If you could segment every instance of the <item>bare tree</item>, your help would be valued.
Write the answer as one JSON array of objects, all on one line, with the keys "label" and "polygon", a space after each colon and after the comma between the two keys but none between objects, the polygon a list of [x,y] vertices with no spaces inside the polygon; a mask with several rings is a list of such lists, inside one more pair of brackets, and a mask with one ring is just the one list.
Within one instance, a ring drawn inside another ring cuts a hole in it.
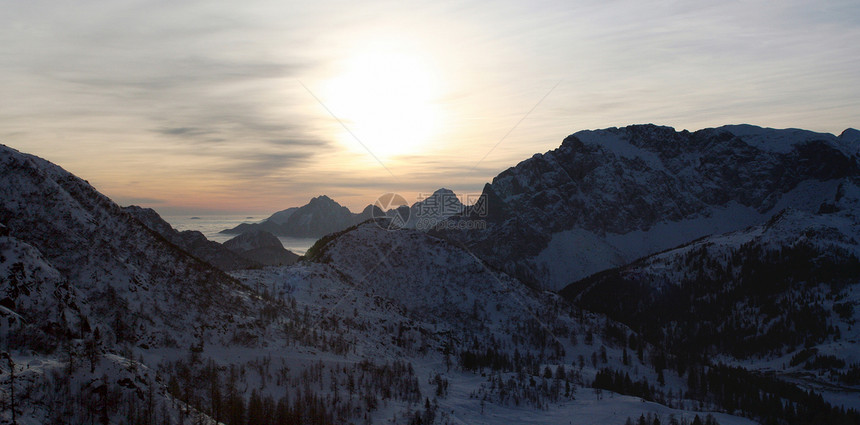
[{"label": "bare tree", "polygon": [[12,414],[12,425],[17,425],[16,417],[14,383],[15,376],[14,373],[15,364],[8,352],[3,352],[0,356],[1,357],[7,360],[10,371],[10,407]]}]

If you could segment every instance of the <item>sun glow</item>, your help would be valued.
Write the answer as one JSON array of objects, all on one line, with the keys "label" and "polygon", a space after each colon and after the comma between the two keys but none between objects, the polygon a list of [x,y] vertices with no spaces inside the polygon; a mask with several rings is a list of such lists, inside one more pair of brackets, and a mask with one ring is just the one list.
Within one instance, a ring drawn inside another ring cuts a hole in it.
[{"label": "sun glow", "polygon": [[344,62],[341,72],[325,85],[324,100],[331,111],[349,130],[342,129],[338,134],[338,141],[353,150],[364,152],[363,145],[379,158],[389,158],[396,155],[419,154],[432,138],[439,123],[439,112],[435,100],[438,89],[436,76],[424,58],[410,52],[382,50],[357,54]]}]

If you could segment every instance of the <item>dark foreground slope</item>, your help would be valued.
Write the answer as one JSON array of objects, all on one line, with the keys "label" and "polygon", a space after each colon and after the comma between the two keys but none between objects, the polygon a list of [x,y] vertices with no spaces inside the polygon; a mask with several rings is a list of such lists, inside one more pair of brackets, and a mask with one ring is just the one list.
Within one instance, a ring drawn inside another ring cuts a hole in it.
[{"label": "dark foreground slope", "polygon": [[102,324],[101,335],[115,340],[148,345],[186,345],[192,337],[185,326],[189,320],[207,319],[218,323],[243,305],[221,295],[240,285],[236,280],[188,254],[151,230],[85,182],[62,169],[39,158],[24,154],[4,146],[0,150],[0,220],[14,238],[35,248],[45,260],[58,272],[61,279],[71,283],[92,311],[117,319]]}]

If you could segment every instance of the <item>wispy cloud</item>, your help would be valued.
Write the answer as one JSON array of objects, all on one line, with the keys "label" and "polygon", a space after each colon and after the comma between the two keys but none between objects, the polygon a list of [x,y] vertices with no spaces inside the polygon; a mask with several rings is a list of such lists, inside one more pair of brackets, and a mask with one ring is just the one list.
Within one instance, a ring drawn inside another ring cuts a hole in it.
[{"label": "wispy cloud", "polygon": [[[0,21],[0,141],[71,167],[93,181],[103,181],[110,194],[174,202],[188,197],[221,194],[260,208],[301,201],[323,191],[357,199],[385,190],[426,192],[442,185],[472,190],[523,158],[556,147],[566,135],[582,129],[650,122],[691,129],[728,123],[748,122],[774,127],[800,127],[837,133],[856,123],[860,102],[860,53],[855,45],[860,36],[860,4],[855,1],[701,2],[501,0],[491,8],[476,0],[403,2],[380,1],[344,3],[201,0],[166,2],[158,0],[66,3],[45,0],[5,1]],[[384,160],[398,179],[372,169],[372,161],[341,144],[335,134],[342,132],[295,81],[302,80],[314,89],[341,71],[346,59],[372,44],[408,41],[407,48],[429,62],[441,84],[435,99],[447,117],[428,144],[413,154]],[[560,79],[563,83],[494,151],[493,145]],[[489,152],[478,168],[469,170]]]},{"label": "wispy cloud", "polygon": [[163,127],[152,131],[160,134],[172,136],[185,137],[195,137],[208,135],[213,133],[213,131],[194,127]]}]

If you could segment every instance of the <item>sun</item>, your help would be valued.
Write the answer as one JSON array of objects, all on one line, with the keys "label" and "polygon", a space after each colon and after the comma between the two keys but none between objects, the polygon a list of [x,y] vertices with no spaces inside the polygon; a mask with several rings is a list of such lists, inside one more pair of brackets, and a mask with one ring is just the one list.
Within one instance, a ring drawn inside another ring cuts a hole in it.
[{"label": "sun", "polygon": [[426,60],[420,55],[409,52],[390,50],[378,50],[358,53],[343,62],[341,72],[327,82],[324,89],[324,100],[330,110],[349,130],[341,128],[337,137],[339,142],[353,150],[364,152],[365,148],[380,158],[390,158],[394,156],[419,154],[432,138],[438,124],[439,113],[435,98],[438,91],[436,77]]}]

